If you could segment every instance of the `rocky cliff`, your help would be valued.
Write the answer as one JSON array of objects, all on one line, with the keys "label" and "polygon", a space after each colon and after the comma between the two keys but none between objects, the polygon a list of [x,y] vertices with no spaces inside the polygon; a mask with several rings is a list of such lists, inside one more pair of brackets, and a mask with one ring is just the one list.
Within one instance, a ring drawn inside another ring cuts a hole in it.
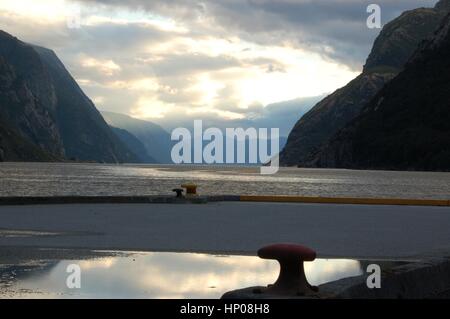
[{"label": "rocky cliff", "polygon": [[338,90],[320,102],[315,106],[297,122],[289,136],[287,143],[280,155],[280,165],[295,166],[309,166],[311,157],[316,152],[335,134],[347,124],[360,114],[361,110],[381,89],[387,83],[394,78],[403,67],[420,43],[432,35],[446,15],[450,10],[450,0],[442,0],[433,8],[420,8],[406,12],[385,26],[376,40],[364,67],[363,73],[346,86]]},{"label": "rocky cliff", "polygon": [[0,119],[0,162],[7,161],[56,161],[60,159],[59,157],[56,157],[47,152],[43,151],[41,148],[30,142],[24,138],[17,132],[11,128],[4,122]]},{"label": "rocky cliff", "polygon": [[422,44],[401,73],[381,90],[352,122],[348,124],[312,157],[312,165],[318,167],[328,167],[368,169],[423,170],[435,170],[450,171],[450,27],[450,14],[433,37],[428,41]]},{"label": "rocky cliff", "polygon": [[[48,153],[61,158],[65,155],[63,144],[56,122],[56,93],[48,72],[36,53],[31,47],[0,31],[0,119],[18,134]],[[5,149],[6,158],[9,154]]]},{"label": "rocky cliff", "polygon": [[[119,139],[111,130],[93,104],[80,88],[53,51],[27,44],[4,32],[0,31],[0,119],[12,132],[49,155],[47,158],[64,159],[64,158],[89,161],[106,162],[123,162],[136,161],[136,157]],[[3,153],[3,158],[8,161],[14,152],[9,148],[4,148]],[[25,151],[21,153],[21,160],[37,160],[32,156],[28,157]],[[5,145],[10,145],[5,134]]]}]

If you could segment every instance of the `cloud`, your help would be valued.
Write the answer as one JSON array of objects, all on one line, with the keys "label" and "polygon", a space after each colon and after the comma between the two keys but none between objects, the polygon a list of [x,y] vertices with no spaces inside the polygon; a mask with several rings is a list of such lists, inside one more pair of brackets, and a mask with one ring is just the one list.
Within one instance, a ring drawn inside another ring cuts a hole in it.
[{"label": "cloud", "polygon": [[[366,9],[373,0],[341,0],[337,1],[323,0],[250,0],[220,0],[200,1],[174,0],[170,1],[162,0],[149,1],[141,0],[128,1],[110,0],[80,0],[79,2],[94,4],[99,4],[145,10],[163,16],[167,16],[187,24],[195,25],[199,33],[213,30],[218,35],[234,34],[243,39],[263,45],[275,45],[287,44],[296,47],[307,47],[329,58],[334,59],[353,67],[360,67],[367,56],[371,45],[379,30],[367,29],[366,20],[368,16]],[[433,6],[438,0],[380,0],[376,2],[382,7],[382,18],[384,23],[388,22],[406,10],[426,6]]]},{"label": "cloud", "polygon": [[[306,109],[312,106],[316,96],[321,96],[344,85],[359,73],[378,30],[371,30],[366,27],[366,6],[372,1],[360,0],[221,0],[207,1],[185,0],[130,0],[126,1],[112,0],[45,0],[38,2],[27,0],[18,1],[4,0],[0,4],[0,28],[28,42],[53,49],[85,91],[101,109],[133,115],[169,125],[176,125],[200,118],[213,123],[270,125],[270,121],[283,128],[291,126]],[[378,0],[382,8],[383,23],[388,21],[406,9],[434,5],[435,0]],[[67,28],[67,16],[80,12],[80,28]],[[289,101],[284,103],[272,105],[280,101]]]},{"label": "cloud", "polygon": [[162,77],[169,76],[190,74],[208,71],[213,71],[240,66],[240,62],[234,57],[224,55],[214,56],[207,55],[200,53],[182,53],[178,54],[164,54],[158,55],[159,59],[150,64],[155,74]]},{"label": "cloud", "polygon": [[160,120],[160,124],[171,130],[177,127],[185,127],[191,130],[194,120],[201,119],[205,127],[216,127],[224,130],[228,127],[234,128],[239,127],[246,128],[250,127],[261,128],[279,128],[281,137],[287,137],[292,128],[300,117],[310,110],[317,102],[324,98],[326,94],[313,97],[301,98],[283,102],[271,104],[264,106],[260,104],[254,104],[244,109],[235,107],[230,107],[215,111],[228,112],[232,114],[239,115],[239,117],[229,115],[228,117],[223,114],[219,117],[217,113],[210,110],[201,110],[197,113],[187,114],[180,109],[176,116],[167,117]]},{"label": "cloud", "polygon": [[87,68],[91,68],[95,69],[102,74],[107,76],[111,76],[121,71],[121,67],[112,60],[99,60],[94,58],[86,57],[82,59],[81,63],[80,63],[82,67]]}]

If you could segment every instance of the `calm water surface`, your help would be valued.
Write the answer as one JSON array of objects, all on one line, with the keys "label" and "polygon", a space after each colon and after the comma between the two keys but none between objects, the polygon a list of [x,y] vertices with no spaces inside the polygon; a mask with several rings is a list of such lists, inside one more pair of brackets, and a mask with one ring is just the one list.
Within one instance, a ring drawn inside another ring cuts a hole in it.
[{"label": "calm water surface", "polygon": [[450,199],[450,173],[411,172],[369,171],[322,169],[281,168],[277,175],[261,176],[257,167],[178,166],[170,165],[123,165],[44,163],[0,163],[0,196],[41,196],[64,195],[164,195],[171,194],[171,189],[185,182],[194,182],[199,184],[199,194],[227,194],[231,195],[254,194],[321,196],[385,197]]}]

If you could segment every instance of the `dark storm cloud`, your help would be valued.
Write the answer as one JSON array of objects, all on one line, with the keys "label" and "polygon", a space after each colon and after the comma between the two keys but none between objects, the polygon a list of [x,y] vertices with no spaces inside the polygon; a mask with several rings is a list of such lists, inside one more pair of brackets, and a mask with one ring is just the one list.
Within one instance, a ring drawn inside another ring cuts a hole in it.
[{"label": "dark storm cloud", "polygon": [[63,50],[67,54],[75,54],[82,53],[99,58],[112,58],[120,60],[122,57],[126,57],[130,52],[134,56],[138,56],[146,51],[147,46],[165,41],[169,41],[174,36],[167,32],[162,31],[144,24],[134,23],[125,24],[105,23],[91,25],[84,25],[82,28],[74,30],[68,30],[69,34],[68,40],[57,47],[50,45],[50,47]]},{"label": "dark storm cloud", "polygon": [[213,1],[163,0],[146,1],[142,0],[120,1],[116,0],[80,0],[80,2],[125,7],[143,10],[169,17],[198,27],[191,32],[200,32],[205,26],[198,21],[208,21],[211,28],[215,28],[217,32],[229,31],[243,39],[265,45],[287,43],[291,45],[309,49],[319,53],[324,56],[346,64],[353,68],[357,68],[362,65],[379,30],[367,28],[366,21],[368,14],[366,10],[367,6],[372,3],[380,4],[382,11],[382,22],[386,23],[406,10],[426,6],[433,7],[437,0],[340,0],[336,1],[326,0],[216,0]]}]

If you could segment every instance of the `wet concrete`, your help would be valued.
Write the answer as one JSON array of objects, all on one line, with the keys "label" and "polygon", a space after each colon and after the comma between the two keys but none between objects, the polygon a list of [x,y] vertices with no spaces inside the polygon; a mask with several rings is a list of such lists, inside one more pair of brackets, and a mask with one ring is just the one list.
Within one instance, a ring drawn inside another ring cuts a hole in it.
[{"label": "wet concrete", "polygon": [[[254,255],[258,248],[273,242],[293,242],[303,244],[316,250],[321,257],[366,258],[409,258],[433,251],[450,250],[450,207],[391,206],[279,203],[216,202],[205,204],[87,204],[12,206],[0,206],[0,246],[99,249],[152,251],[204,252]],[[38,236],[25,233],[30,231],[44,232]],[[4,236],[18,231],[23,236]]]},{"label": "wet concrete", "polygon": [[[280,269],[275,261],[264,260],[253,256],[233,256],[187,253],[145,252],[92,251],[65,249],[44,249],[5,247],[0,247],[0,299],[5,298],[218,298],[228,290],[254,284],[267,285],[275,279]],[[321,284],[342,278],[360,275],[362,271],[361,264],[358,260],[340,259],[321,259],[307,264],[305,270],[311,282],[315,284]],[[67,268],[74,265],[79,267],[80,287],[69,287],[66,280],[71,273]]]}]

